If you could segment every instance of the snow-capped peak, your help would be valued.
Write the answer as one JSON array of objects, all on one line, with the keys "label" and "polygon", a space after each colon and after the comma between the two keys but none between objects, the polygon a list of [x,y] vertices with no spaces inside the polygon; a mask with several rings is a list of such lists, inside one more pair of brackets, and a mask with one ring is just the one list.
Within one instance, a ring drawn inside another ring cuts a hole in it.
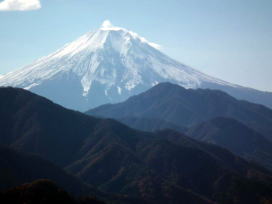
[{"label": "snow-capped peak", "polygon": [[[87,33],[76,40],[66,45],[49,56],[41,58],[32,64],[21,69],[7,74],[0,79],[0,86],[15,86],[20,87],[34,91],[39,94],[43,95],[67,107],[78,109],[87,109],[94,106],[109,102],[117,102],[125,99],[130,96],[144,91],[160,82],[166,81],[178,84],[188,88],[197,88],[206,83],[212,83],[227,84],[226,82],[210,77],[178,62],[165,55],[159,49],[153,49],[160,47],[156,44],[148,41],[136,33],[126,29],[112,25],[108,19],[102,23],[100,28],[94,32]],[[66,105],[75,100],[80,100],[71,105]],[[72,96],[71,99],[64,98]],[[66,93],[65,97],[61,96]]]},{"label": "snow-capped peak", "polygon": [[152,42],[149,41],[143,37],[142,37],[138,34],[134,32],[127,29],[121,27],[115,26],[108,20],[105,20],[102,24],[100,28],[100,30],[105,31],[120,31],[124,33],[125,33],[131,37],[135,39],[139,39],[142,43],[145,43],[152,47],[156,49],[161,49],[161,46],[159,44]]},{"label": "snow-capped peak", "polygon": [[114,47],[119,49],[121,48],[123,49],[118,51],[124,54],[124,50],[128,50],[133,43],[132,41],[138,41],[144,44],[146,44],[156,49],[160,50],[161,46],[153,42],[147,40],[136,33],[121,27],[114,26],[109,20],[105,20],[102,24],[100,28],[94,32],[90,32],[82,36],[76,40],[72,42],[67,44],[62,48],[47,57],[59,58],[70,57],[82,53],[82,52],[86,54],[86,52],[90,53],[91,52],[95,52],[100,49],[104,48],[106,42],[110,42]]}]

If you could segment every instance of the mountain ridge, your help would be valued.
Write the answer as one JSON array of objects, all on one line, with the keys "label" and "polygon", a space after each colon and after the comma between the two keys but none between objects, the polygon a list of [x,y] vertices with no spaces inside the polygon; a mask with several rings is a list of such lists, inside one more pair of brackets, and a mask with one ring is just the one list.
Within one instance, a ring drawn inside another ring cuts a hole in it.
[{"label": "mountain ridge", "polygon": [[147,91],[135,96],[130,97],[129,99],[123,102],[115,104],[106,104],[90,110],[85,113],[98,117],[115,118],[113,119],[121,120],[124,118],[153,118],[166,121],[182,128],[191,126],[211,119],[215,117],[228,117],[233,118],[245,124],[263,135],[271,141],[272,140],[271,135],[272,131],[271,127],[272,123],[272,110],[262,105],[252,103],[242,100],[238,100],[224,92],[219,90],[203,89],[186,89],[177,85],[167,82],[156,85]]}]

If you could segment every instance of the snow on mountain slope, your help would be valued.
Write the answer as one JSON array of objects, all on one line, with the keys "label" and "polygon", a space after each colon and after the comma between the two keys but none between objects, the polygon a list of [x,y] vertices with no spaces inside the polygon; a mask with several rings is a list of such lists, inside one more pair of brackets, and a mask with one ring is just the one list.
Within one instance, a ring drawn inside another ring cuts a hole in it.
[{"label": "snow on mountain slope", "polygon": [[44,96],[66,107],[81,110],[85,110],[106,103],[114,103],[124,100],[133,95],[137,94],[150,88],[158,83],[167,81],[178,84],[187,88],[192,88],[209,87],[207,88],[227,87],[231,89],[241,89],[241,87],[209,76],[176,61],[162,53],[159,49],[159,45],[148,41],[144,38],[133,32],[126,29],[114,26],[108,21],[104,21],[100,28],[94,32],[87,33],[75,41],[66,45],[52,54],[42,58],[30,65],[16,71],[7,74],[0,79],[0,86],[11,86],[20,87],[27,89]]}]

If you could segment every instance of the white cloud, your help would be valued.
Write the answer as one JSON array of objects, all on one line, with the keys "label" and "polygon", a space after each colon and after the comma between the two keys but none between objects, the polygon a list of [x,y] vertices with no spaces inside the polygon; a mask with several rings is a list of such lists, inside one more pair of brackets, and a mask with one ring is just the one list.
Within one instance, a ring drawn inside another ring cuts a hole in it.
[{"label": "white cloud", "polygon": [[106,20],[102,23],[101,27],[104,28],[109,28],[113,27],[112,23],[108,20]]},{"label": "white cloud", "polygon": [[41,8],[41,5],[40,0],[5,0],[1,2],[0,3],[0,11],[21,11],[36,10]]}]

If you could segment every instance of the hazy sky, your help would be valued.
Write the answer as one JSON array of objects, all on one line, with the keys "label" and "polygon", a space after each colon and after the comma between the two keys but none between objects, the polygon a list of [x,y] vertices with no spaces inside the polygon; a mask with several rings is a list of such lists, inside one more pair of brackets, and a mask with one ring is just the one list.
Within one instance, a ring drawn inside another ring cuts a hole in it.
[{"label": "hazy sky", "polygon": [[161,45],[165,53],[181,62],[191,66],[203,72],[231,82],[259,89],[272,91],[272,0],[166,0],[41,0],[8,0],[0,2],[0,75],[29,64],[34,60],[50,53],[61,47],[66,43],[74,40],[86,32],[94,30],[106,19],[110,20],[114,25],[124,27],[134,31],[151,41]]}]

